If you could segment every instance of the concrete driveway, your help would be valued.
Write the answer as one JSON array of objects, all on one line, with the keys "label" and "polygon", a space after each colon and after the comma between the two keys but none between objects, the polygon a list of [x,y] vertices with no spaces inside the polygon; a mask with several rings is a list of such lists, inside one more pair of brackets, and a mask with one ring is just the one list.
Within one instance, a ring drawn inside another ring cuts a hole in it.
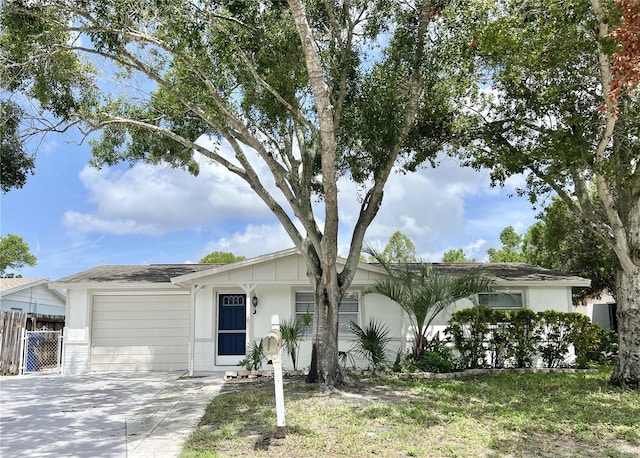
[{"label": "concrete driveway", "polygon": [[179,380],[177,373],[133,373],[127,374],[102,373],[75,376],[35,375],[0,377],[0,457],[111,457],[146,458],[175,457],[180,453],[183,443],[200,419],[209,400],[217,394],[224,382],[222,374],[211,374],[206,377]]}]

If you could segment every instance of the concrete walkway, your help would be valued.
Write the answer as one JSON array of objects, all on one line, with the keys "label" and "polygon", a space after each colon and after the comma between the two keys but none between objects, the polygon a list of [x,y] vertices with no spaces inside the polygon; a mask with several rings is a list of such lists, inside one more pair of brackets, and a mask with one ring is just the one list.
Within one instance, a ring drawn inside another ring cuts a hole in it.
[{"label": "concrete walkway", "polygon": [[206,376],[179,380],[162,391],[154,398],[127,418],[127,458],[172,458],[179,456],[185,441],[200,421],[210,400],[218,394],[224,383],[224,373],[214,373]]},{"label": "concrete walkway", "polygon": [[184,441],[196,426],[209,402],[220,390],[224,382],[222,373],[208,374],[204,377],[179,379],[179,373],[133,373],[125,374],[102,373],[76,376],[36,375],[0,377],[0,457],[93,457],[118,458],[177,457],[181,451]]}]

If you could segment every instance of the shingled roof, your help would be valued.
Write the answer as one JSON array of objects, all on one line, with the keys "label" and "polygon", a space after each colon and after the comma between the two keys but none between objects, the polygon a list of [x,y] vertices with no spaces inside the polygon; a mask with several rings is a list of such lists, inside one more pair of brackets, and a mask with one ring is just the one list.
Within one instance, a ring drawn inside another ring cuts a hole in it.
[{"label": "shingled roof", "polygon": [[[65,287],[71,284],[164,284],[171,284],[171,278],[203,271],[224,265],[222,264],[152,264],[150,265],[104,265],[53,281],[55,287]],[[539,281],[556,281],[571,283],[577,286],[588,286],[590,280],[577,276],[569,275],[541,267],[520,263],[429,263],[433,268],[439,271],[454,274],[477,270],[497,280],[534,282]],[[405,264],[410,267],[419,265],[417,264]]]},{"label": "shingled roof", "polygon": [[565,274],[557,271],[537,266],[521,263],[430,263],[436,270],[453,274],[467,272],[474,269],[479,271],[484,274],[496,279],[508,281],[562,281],[580,283],[586,283],[590,280],[578,276]]},{"label": "shingled roof", "polygon": [[56,285],[71,284],[100,283],[127,284],[138,284],[145,283],[152,284],[165,283],[170,284],[173,277],[201,271],[213,268],[221,264],[151,264],[149,265],[103,265],[51,282]]}]

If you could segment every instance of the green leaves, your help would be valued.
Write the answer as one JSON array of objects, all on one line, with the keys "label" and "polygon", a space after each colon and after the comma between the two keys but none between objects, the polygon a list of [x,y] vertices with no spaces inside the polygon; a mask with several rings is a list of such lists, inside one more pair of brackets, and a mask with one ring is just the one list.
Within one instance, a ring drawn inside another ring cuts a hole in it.
[{"label": "green leaves", "polygon": [[384,366],[387,361],[386,346],[392,340],[389,336],[390,330],[388,326],[374,319],[370,319],[367,325],[363,328],[353,321],[350,322],[350,329],[356,340],[353,345],[353,350],[357,353],[365,357],[369,363],[371,368],[374,370]]},{"label": "green leaves", "polygon": [[33,266],[36,264],[37,260],[35,256],[30,253],[29,247],[22,237],[13,234],[9,234],[6,236],[0,236],[0,275],[4,275],[7,269],[20,269],[26,265]]},{"label": "green leaves", "polygon": [[25,152],[20,137],[20,127],[24,113],[16,104],[8,101],[0,100],[0,168],[1,187],[3,194],[14,188],[22,188],[26,182],[28,174],[34,174],[35,158]]},{"label": "green leaves", "polygon": [[388,274],[385,278],[376,282],[372,291],[386,296],[400,305],[409,317],[414,335],[413,357],[419,360],[427,348],[427,334],[428,328],[437,315],[460,299],[466,298],[476,293],[489,291],[492,287],[492,280],[474,271],[456,275],[438,271],[428,264],[421,263],[405,264],[392,264],[387,262],[374,250],[369,249],[369,253],[384,267]]}]

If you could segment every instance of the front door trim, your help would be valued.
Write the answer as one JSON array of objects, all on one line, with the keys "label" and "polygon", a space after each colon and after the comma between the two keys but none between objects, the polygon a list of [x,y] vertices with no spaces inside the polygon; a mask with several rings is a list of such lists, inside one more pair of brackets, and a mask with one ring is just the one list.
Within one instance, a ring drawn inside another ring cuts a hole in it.
[{"label": "front door trim", "polygon": [[224,366],[237,365],[239,361],[245,357],[247,344],[247,330],[248,326],[247,311],[247,295],[244,293],[219,293],[217,296],[216,330],[216,359],[215,364],[218,366]]}]

